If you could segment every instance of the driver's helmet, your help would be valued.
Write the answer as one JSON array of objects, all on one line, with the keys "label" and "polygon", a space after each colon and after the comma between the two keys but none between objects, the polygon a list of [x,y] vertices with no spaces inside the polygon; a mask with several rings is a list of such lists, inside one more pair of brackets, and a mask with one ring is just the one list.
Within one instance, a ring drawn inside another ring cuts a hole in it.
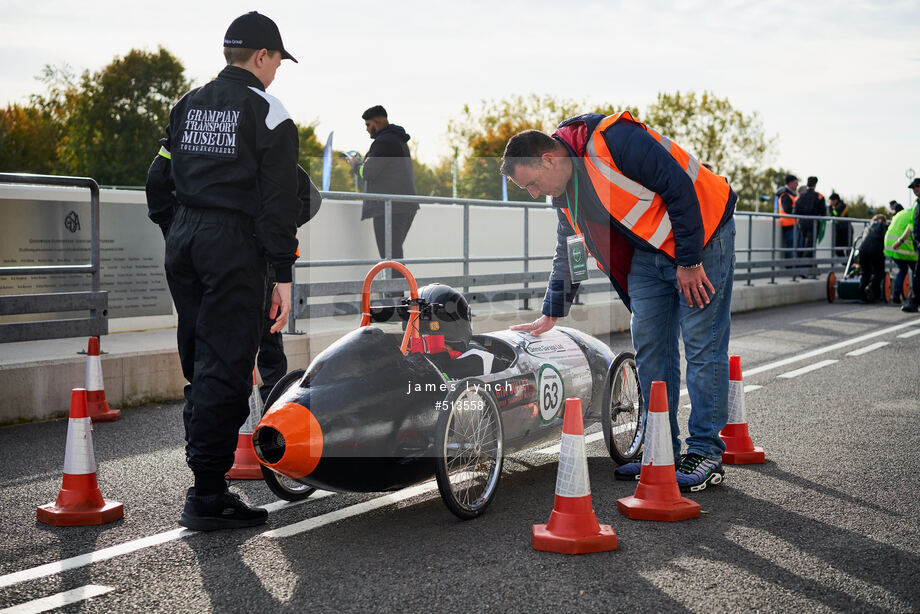
[{"label": "driver's helmet", "polygon": [[421,312],[420,323],[420,332],[424,335],[444,335],[446,342],[463,349],[467,347],[472,335],[472,328],[471,324],[472,316],[470,307],[462,293],[450,286],[443,284],[435,283],[424,286],[419,292],[419,298],[424,301]]}]

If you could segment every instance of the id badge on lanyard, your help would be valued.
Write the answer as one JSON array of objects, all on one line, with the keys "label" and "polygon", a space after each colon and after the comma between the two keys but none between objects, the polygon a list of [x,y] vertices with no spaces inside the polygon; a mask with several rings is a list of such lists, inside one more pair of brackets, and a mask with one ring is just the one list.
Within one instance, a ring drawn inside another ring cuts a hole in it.
[{"label": "id badge on lanyard", "polygon": [[567,250],[570,279],[572,283],[577,283],[585,281],[589,278],[587,265],[587,250],[584,238],[577,229],[578,189],[578,183],[577,170],[573,164],[574,201],[575,199],[574,207],[570,201],[566,190],[566,198],[573,228],[577,234],[567,237]]},{"label": "id badge on lanyard", "polygon": [[572,283],[578,283],[586,280],[589,278],[587,266],[587,250],[583,236],[579,235],[572,235],[567,238],[567,246],[569,270]]}]

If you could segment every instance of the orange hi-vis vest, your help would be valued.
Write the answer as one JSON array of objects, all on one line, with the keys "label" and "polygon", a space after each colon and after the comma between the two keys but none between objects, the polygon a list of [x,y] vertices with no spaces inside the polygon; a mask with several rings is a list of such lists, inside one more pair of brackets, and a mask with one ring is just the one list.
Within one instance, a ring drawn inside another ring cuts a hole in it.
[{"label": "orange hi-vis vest", "polygon": [[787,227],[794,226],[796,222],[796,219],[782,214],[786,213],[782,206],[782,196],[788,196],[792,203],[792,213],[794,213],[795,204],[797,199],[797,195],[789,192],[783,192],[777,196],[777,211],[780,215],[780,227]]},{"label": "orange hi-vis vest", "polygon": [[[705,168],[698,161],[669,139],[653,131],[624,111],[604,118],[588,138],[585,151],[584,162],[596,193],[610,215],[629,233],[670,256],[675,258],[675,242],[671,225],[664,201],[660,196],[637,182],[626,177],[615,165],[604,137],[604,131],[618,121],[625,120],[638,124],[657,140],[679,164],[690,178],[698,199],[704,228],[704,246],[719,227],[729,201],[730,187],[726,180]],[[566,213],[571,223],[571,217],[566,209]]]}]

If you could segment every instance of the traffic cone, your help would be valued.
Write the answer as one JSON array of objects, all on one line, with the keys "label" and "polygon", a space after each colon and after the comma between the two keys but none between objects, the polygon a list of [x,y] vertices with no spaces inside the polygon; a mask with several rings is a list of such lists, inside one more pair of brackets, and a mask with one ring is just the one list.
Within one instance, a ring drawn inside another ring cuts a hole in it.
[{"label": "traffic cone", "polygon": [[105,398],[104,383],[101,363],[99,337],[89,337],[85,378],[85,385],[87,401],[87,409],[92,422],[105,422],[118,420],[120,416],[120,410],[114,410],[110,408]]},{"label": "traffic cone", "polygon": [[261,419],[263,406],[261,395],[257,383],[256,372],[254,368],[252,377],[253,389],[249,399],[250,414],[246,421],[241,427],[238,434],[238,442],[234,457],[234,464],[226,476],[232,479],[262,479],[261,466],[255,454],[252,442],[252,434]]},{"label": "traffic cone", "polygon": [[617,536],[609,525],[600,525],[594,512],[591,498],[585,446],[581,401],[577,398],[566,399],[563,430],[555,491],[554,508],[547,524],[532,525],[532,545],[533,549],[568,554],[580,554],[613,550],[617,549]]},{"label": "traffic cone", "polygon": [[87,409],[87,391],[81,388],[73,389],[66,444],[62,487],[55,502],[37,507],[37,520],[55,526],[76,526],[104,524],[124,517],[123,503],[104,500],[97,484],[95,459],[93,450],[91,421]]},{"label": "traffic cone", "polygon": [[765,462],[765,454],[763,448],[755,447],[749,434],[746,416],[745,398],[740,356],[732,355],[729,360],[728,422],[719,435],[727,447],[722,456],[722,462],[728,464],[752,464]]},{"label": "traffic cone", "polygon": [[617,505],[619,512],[631,519],[666,521],[676,521],[698,517],[700,513],[700,505],[681,496],[676,479],[668,410],[666,384],[661,381],[654,381],[651,388],[644,447],[639,482],[634,495],[619,499]]}]

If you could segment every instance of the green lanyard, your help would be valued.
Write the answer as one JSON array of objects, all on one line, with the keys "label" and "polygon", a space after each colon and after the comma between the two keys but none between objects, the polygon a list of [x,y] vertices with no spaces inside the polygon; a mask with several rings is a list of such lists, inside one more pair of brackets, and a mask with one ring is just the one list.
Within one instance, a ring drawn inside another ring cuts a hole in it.
[{"label": "green lanyard", "polygon": [[577,228],[578,193],[578,185],[577,168],[573,161],[573,171],[574,197],[575,203],[573,208],[568,195],[568,191],[565,189],[565,194],[567,203],[567,207],[572,218],[573,229],[577,234],[581,234]]}]

